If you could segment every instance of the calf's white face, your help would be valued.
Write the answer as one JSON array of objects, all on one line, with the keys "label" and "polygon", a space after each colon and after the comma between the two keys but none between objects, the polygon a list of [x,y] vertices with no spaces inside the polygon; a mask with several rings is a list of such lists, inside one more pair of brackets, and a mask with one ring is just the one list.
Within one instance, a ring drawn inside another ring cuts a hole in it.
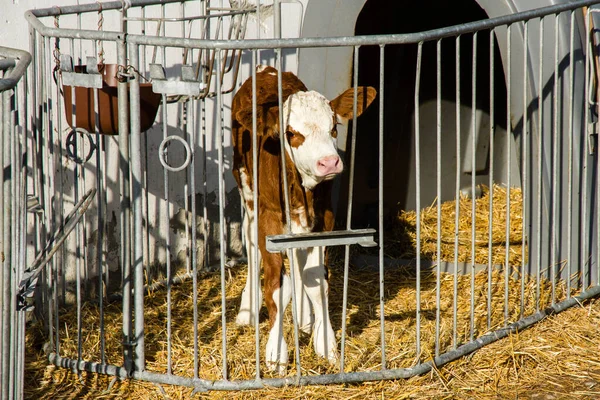
[{"label": "calf's white face", "polygon": [[283,112],[285,132],[285,144],[286,150],[301,175],[304,187],[311,189],[322,181],[331,179],[343,171],[343,163],[337,152],[337,133],[335,124],[337,119],[328,99],[319,93],[314,91],[298,92],[290,96],[283,105]]}]

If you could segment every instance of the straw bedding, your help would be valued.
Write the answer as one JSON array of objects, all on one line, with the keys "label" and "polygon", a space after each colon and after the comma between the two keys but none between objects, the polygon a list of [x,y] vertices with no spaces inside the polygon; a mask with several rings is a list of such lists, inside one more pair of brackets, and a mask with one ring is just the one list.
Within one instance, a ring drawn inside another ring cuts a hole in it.
[{"label": "straw bedding", "polygon": [[[391,382],[364,383],[360,385],[271,389],[250,392],[195,394],[196,397],[286,399],[299,398],[398,398],[425,397],[448,398],[515,397],[518,393],[530,397],[538,394],[557,392],[566,397],[577,398],[600,393],[600,364],[597,357],[600,347],[600,300],[591,301],[548,319],[530,329],[518,333],[423,376]],[[471,332],[470,304],[473,300],[473,333],[475,337],[502,326],[506,311],[511,322],[531,313],[536,309],[535,282],[516,273],[508,275],[508,298],[504,292],[506,274],[494,269],[490,279],[487,271],[463,277],[442,273],[440,283],[440,352],[469,340]],[[416,355],[416,307],[415,272],[413,268],[401,267],[385,270],[385,331],[387,368],[410,368],[418,357],[426,361],[435,353],[436,291],[436,275],[428,270],[421,273],[421,354]],[[45,337],[36,324],[27,332],[26,398],[190,398],[193,389],[134,381],[116,382],[110,386],[112,378],[83,372],[80,378],[70,371],[49,366],[41,349]],[[346,371],[367,371],[381,369],[378,276],[374,269],[353,269],[350,273],[347,322]],[[198,324],[200,377],[208,379],[221,379],[221,301],[220,274],[207,272],[198,278]],[[254,329],[236,327],[234,321],[245,278],[244,268],[237,267],[226,270],[226,304],[229,379],[251,379],[255,375]],[[171,287],[172,318],[171,335],[172,373],[184,376],[193,376],[193,288],[190,281]],[[158,290],[147,295],[145,302],[147,370],[165,373],[168,358],[166,290]],[[120,302],[106,304],[104,312],[106,332],[106,361],[121,365],[121,319]],[[82,359],[99,361],[99,313],[95,304],[87,303],[83,308]],[[332,322],[339,339],[341,334],[342,272],[339,261],[334,262],[330,274],[330,306]],[[76,310],[61,310],[61,356],[73,358],[77,357]],[[300,335],[302,371],[307,375],[338,372],[336,368],[314,355],[310,336]],[[521,250],[520,237],[510,237],[510,262],[520,262]],[[414,229],[414,217],[409,213],[401,213],[398,220],[407,233]],[[501,263],[505,252],[503,236],[495,241],[494,263]],[[414,237],[412,244],[396,241],[389,250],[407,255],[414,246]],[[540,307],[549,303],[551,285],[543,280],[540,290]],[[292,360],[294,352],[291,314],[288,309],[286,334]],[[435,257],[436,249],[427,246],[434,236],[422,235],[423,254]],[[264,307],[261,317],[261,349],[264,349],[268,328]],[[470,218],[470,200],[461,198],[461,215]],[[487,262],[487,232],[477,232],[486,238],[478,263]],[[456,288],[456,311],[457,327],[456,344],[453,341],[454,292]],[[434,207],[423,211],[422,218],[427,222],[431,212],[438,213]],[[557,300],[566,295],[563,285],[557,284]],[[492,294],[488,325],[488,288]],[[494,225],[505,231],[502,221],[496,218]],[[443,214],[444,221],[454,223],[454,217]],[[517,221],[520,214],[515,210],[511,219]],[[454,232],[454,227],[444,226],[443,231]],[[453,213],[454,205],[442,205]],[[287,372],[292,375],[296,368],[292,365]],[[454,244],[452,240],[450,254],[454,257]],[[502,192],[497,205],[502,208]],[[517,198],[514,207],[521,207]]]}]

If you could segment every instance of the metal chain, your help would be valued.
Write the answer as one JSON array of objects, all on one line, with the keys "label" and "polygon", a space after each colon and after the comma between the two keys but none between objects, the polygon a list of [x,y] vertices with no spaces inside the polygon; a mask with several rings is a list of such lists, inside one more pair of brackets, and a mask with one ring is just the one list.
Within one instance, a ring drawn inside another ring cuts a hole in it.
[{"label": "metal chain", "polygon": [[[102,40],[98,40],[98,61],[99,69],[101,69],[104,64],[104,51],[103,42]],[[98,31],[102,31],[103,29],[103,23],[104,21],[102,4],[101,2],[97,0],[96,3],[97,3],[99,7],[98,14],[98,21],[97,23]]]},{"label": "metal chain", "polygon": [[[54,71],[55,80],[56,78],[56,74],[60,69],[60,39],[59,37],[55,37],[55,41],[53,53],[54,61],[55,63]],[[54,20],[54,24],[55,28],[59,28],[59,15],[55,15]],[[59,14],[61,9],[57,6],[55,7],[59,9]]]}]

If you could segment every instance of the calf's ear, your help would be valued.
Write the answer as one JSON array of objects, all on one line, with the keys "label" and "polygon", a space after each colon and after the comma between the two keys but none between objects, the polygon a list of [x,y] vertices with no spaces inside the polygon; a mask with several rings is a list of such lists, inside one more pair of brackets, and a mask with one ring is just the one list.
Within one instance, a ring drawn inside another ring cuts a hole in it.
[{"label": "calf's ear", "polygon": [[[353,118],[353,110],[354,88],[350,88],[329,103],[337,117],[337,123],[344,123]],[[375,98],[378,92],[372,87],[359,86],[361,87],[357,87],[357,117],[361,115],[369,106]]]},{"label": "calf's ear", "polygon": [[[279,107],[276,106],[272,107],[263,107],[259,106],[257,109],[257,117],[256,121],[257,127],[257,136],[270,136],[275,137],[279,135]],[[236,120],[246,129],[251,132],[253,127],[253,115],[251,107],[250,109],[244,109],[237,112],[235,116]]]}]

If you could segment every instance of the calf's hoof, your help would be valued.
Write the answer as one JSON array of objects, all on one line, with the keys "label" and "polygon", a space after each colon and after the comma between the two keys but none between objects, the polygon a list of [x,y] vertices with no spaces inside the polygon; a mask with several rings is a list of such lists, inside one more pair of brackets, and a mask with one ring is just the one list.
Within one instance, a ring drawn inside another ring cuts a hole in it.
[{"label": "calf's hoof", "polygon": [[315,330],[313,340],[314,347],[315,353],[324,358],[328,359],[331,364],[336,364],[339,360],[339,355],[337,349],[337,342],[334,333],[332,329],[323,329],[323,325],[319,325]]},{"label": "calf's hoof", "polygon": [[266,365],[269,372],[273,372],[278,374],[280,376],[285,376],[287,371],[287,362],[286,364],[282,364],[278,362],[269,362],[267,361]]},{"label": "calf's hoof", "polygon": [[237,315],[236,320],[236,325],[241,326],[255,325],[255,321],[256,321],[254,313],[248,310],[240,310]]},{"label": "calf's hoof", "polygon": [[282,376],[286,374],[288,363],[288,348],[287,344],[283,338],[276,335],[270,335],[266,347],[266,352],[265,356],[267,369],[272,372],[275,372]]}]

